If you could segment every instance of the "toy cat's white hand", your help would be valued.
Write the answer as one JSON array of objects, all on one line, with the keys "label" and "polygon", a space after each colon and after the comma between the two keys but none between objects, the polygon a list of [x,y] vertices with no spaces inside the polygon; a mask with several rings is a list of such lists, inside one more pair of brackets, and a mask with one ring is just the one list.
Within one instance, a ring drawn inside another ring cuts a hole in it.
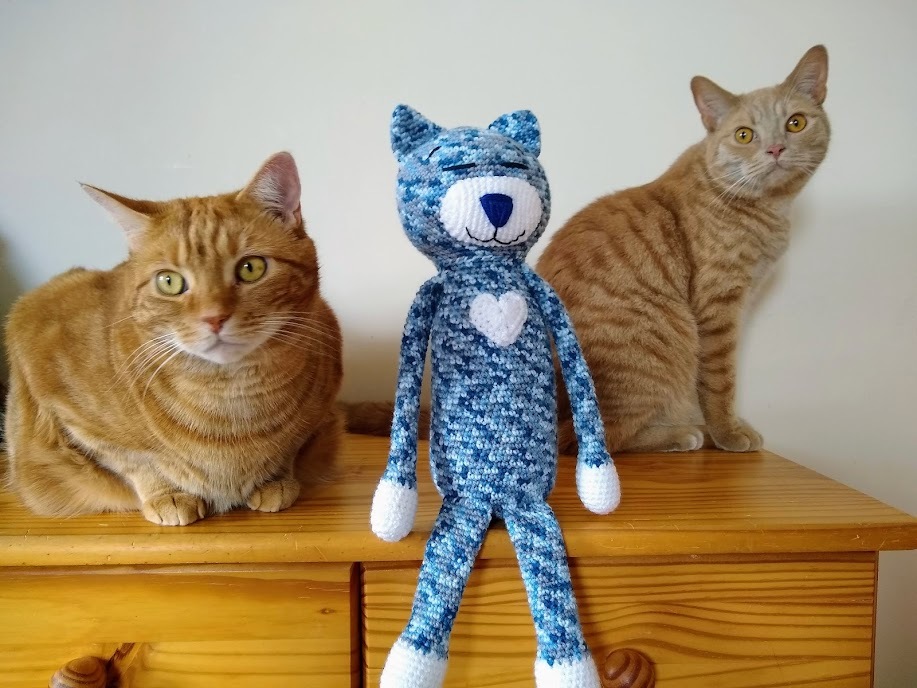
[{"label": "toy cat's white hand", "polygon": [[414,522],[417,508],[418,498],[417,490],[388,480],[382,480],[378,485],[373,500],[371,514],[371,527],[374,533],[381,539],[388,542],[395,542],[400,540],[410,533]]},{"label": "toy cat's white hand", "polygon": [[586,508],[591,512],[602,515],[607,514],[614,510],[620,502],[621,494],[620,484],[615,466],[611,461],[595,466],[591,466],[581,459],[576,466],[576,479],[578,495]]}]

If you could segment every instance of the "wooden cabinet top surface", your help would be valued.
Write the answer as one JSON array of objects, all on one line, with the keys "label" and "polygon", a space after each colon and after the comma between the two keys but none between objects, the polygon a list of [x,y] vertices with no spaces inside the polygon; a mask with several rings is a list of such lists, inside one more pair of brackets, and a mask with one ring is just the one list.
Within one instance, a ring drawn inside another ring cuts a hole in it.
[{"label": "wooden cabinet top surface", "polygon": [[[616,460],[624,494],[619,510],[605,517],[587,513],[576,496],[573,458],[562,458],[556,487],[550,501],[561,522],[570,557],[623,557],[657,555],[762,554],[797,552],[853,552],[917,548],[917,519],[790,461],[767,452],[735,454],[704,450],[681,454],[620,455]],[[350,435],[345,441],[334,481],[305,488],[299,502],[283,513],[265,514],[242,509],[183,527],[161,527],[148,523],[138,514],[109,514],[62,519],[33,516],[9,493],[0,493],[0,566],[33,566],[283,562],[416,561],[422,558],[423,548],[440,503],[429,477],[426,443],[420,443],[418,467],[420,502],[414,531],[401,543],[382,543],[369,530],[369,512],[372,496],[387,457],[388,439]],[[502,524],[494,524],[481,553],[482,558],[514,558],[514,553]]]}]

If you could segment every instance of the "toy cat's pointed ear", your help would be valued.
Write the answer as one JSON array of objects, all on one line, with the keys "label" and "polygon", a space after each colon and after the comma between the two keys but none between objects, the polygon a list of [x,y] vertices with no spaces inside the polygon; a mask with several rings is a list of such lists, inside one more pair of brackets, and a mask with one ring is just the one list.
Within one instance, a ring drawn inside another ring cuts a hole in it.
[{"label": "toy cat's pointed ear", "polygon": [[521,110],[503,115],[490,124],[488,128],[504,135],[514,140],[536,157],[541,153],[541,134],[538,120],[532,112],[527,110]]},{"label": "toy cat's pointed ear", "polygon": [[280,220],[284,225],[292,229],[299,228],[302,224],[300,201],[301,191],[300,180],[295,162],[291,154],[287,152],[279,152],[264,162],[247,186],[238,194],[237,198],[246,197],[252,200],[268,213]]},{"label": "toy cat's pointed ear", "polygon": [[784,82],[785,87],[811,97],[819,106],[823,103],[827,95],[828,56],[826,48],[822,45],[816,45],[808,50],[791,73]]},{"label": "toy cat's pointed ear", "polygon": [[397,106],[393,112],[390,131],[391,137],[391,146],[396,158],[400,161],[425,142],[430,140],[439,134],[443,129],[409,106],[401,104]]},{"label": "toy cat's pointed ear", "polygon": [[736,104],[738,100],[736,96],[703,76],[695,76],[691,81],[690,85],[697,108],[701,115],[702,121],[705,127],[709,132],[713,132],[718,127],[719,123],[730,111]]},{"label": "toy cat's pointed ear", "polygon": [[127,237],[130,250],[135,250],[139,245],[142,236],[149,225],[151,218],[161,210],[162,204],[157,202],[132,199],[115,194],[87,184],[81,183],[83,190],[94,200],[102,206],[124,231]]}]

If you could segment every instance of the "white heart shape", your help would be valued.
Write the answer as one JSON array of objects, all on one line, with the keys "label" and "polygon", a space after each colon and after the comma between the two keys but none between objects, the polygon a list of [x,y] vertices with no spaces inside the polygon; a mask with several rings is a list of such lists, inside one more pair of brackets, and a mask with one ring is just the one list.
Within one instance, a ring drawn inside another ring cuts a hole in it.
[{"label": "white heart shape", "polygon": [[514,343],[519,336],[528,314],[526,299],[523,295],[514,291],[503,294],[499,299],[489,293],[478,294],[472,301],[469,312],[469,319],[476,329],[498,346],[506,347]]}]

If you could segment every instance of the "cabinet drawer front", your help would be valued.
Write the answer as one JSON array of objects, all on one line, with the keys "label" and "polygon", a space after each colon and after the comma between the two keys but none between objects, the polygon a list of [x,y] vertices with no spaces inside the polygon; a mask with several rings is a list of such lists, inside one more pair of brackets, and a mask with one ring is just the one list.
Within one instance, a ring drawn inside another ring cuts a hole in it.
[{"label": "cabinet drawer front", "polygon": [[87,655],[109,658],[119,652],[118,666],[122,674],[121,688],[147,688],[225,686],[288,686],[291,679],[322,677],[321,685],[349,687],[354,681],[351,653],[357,615],[352,601],[351,566],[282,565],[234,569],[230,567],[176,567],[139,569],[0,571],[0,674],[4,687],[46,685],[52,674],[68,661]]},{"label": "cabinet drawer front", "polygon": [[[872,555],[845,555],[803,560],[753,561],[743,558],[701,559],[688,563],[646,560],[624,564],[611,561],[574,562],[572,572],[587,640],[599,666],[611,649],[630,648],[641,652],[655,663],[656,685],[662,688],[767,688],[771,686],[865,688],[871,686],[875,561]],[[472,574],[453,632],[446,686],[475,686],[492,688],[530,688],[535,652],[534,631],[520,575],[514,562],[494,562],[482,565]],[[418,568],[370,568],[364,571],[365,621],[365,656],[368,685],[376,685],[387,653],[408,619]]]}]

